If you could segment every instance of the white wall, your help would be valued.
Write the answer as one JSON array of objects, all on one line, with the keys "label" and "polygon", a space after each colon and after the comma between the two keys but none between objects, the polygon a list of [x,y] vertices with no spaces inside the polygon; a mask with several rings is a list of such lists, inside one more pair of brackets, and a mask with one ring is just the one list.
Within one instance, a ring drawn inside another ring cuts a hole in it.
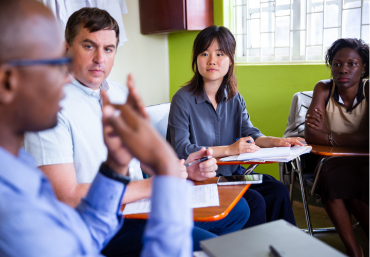
[{"label": "white wall", "polygon": [[140,34],[139,4],[137,0],[127,0],[128,14],[123,15],[123,20],[128,39],[123,46],[119,47],[117,53],[112,71],[109,78],[117,81],[125,85],[127,76],[130,73],[134,74],[135,84],[140,94],[146,105],[151,105],[160,103],[169,102],[169,71],[168,48],[167,35],[144,35]]}]

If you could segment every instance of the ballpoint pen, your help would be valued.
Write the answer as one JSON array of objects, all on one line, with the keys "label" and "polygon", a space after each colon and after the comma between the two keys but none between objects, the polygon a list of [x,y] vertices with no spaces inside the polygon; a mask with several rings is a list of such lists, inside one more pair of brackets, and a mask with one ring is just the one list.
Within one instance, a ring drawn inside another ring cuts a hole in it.
[{"label": "ballpoint pen", "polygon": [[213,157],[211,156],[208,156],[201,158],[193,162],[191,162],[187,164],[185,164],[185,167],[187,167],[194,164],[198,163],[203,162]]},{"label": "ballpoint pen", "polygon": [[[247,143],[252,143],[252,141],[251,140],[247,140]],[[238,138],[235,140],[238,141],[240,139]]]}]

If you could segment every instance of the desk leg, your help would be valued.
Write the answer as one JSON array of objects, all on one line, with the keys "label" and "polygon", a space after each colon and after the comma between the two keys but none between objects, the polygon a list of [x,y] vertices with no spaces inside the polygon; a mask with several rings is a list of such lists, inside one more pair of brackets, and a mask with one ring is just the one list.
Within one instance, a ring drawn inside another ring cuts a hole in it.
[{"label": "desk leg", "polygon": [[302,172],[301,161],[299,156],[296,158],[297,170],[299,177],[301,191],[303,204],[307,225],[308,231],[311,236],[313,236],[313,234],[311,222],[309,213],[308,204],[304,188]]},{"label": "desk leg", "polygon": [[252,171],[253,173],[253,170],[260,164],[251,164],[246,170],[243,174],[244,175],[249,175]]}]

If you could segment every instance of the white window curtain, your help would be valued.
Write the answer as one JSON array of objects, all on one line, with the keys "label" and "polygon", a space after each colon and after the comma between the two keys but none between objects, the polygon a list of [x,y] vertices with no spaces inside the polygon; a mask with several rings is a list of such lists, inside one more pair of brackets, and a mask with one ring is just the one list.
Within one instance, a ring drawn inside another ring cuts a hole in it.
[{"label": "white window curtain", "polygon": [[67,22],[71,14],[80,9],[84,7],[96,7],[107,11],[117,22],[119,26],[120,31],[119,42],[119,46],[123,45],[124,42],[128,41],[122,19],[122,15],[128,13],[126,4],[126,0],[63,0],[39,0],[53,12],[56,18],[59,22],[62,30],[62,36],[64,39],[64,33]]}]

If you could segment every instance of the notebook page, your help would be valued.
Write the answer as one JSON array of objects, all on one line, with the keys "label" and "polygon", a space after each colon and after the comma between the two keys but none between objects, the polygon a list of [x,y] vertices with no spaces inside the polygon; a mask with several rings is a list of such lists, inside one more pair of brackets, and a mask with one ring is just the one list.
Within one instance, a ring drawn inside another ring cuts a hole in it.
[{"label": "notebook page", "polygon": [[245,160],[260,159],[272,157],[282,156],[286,156],[290,155],[290,147],[276,147],[272,148],[261,148],[260,150],[253,153],[244,153],[239,155],[237,159],[238,160],[240,161]]},{"label": "notebook page", "polygon": [[289,156],[284,156],[274,157],[264,158],[265,161],[269,161],[284,162],[288,162],[292,160],[298,156],[305,154],[310,152],[312,148],[311,146],[295,146],[291,148],[291,152]]},{"label": "notebook page", "polygon": [[[191,208],[197,208],[213,206],[218,206],[220,205],[219,201],[219,197],[217,184],[208,184],[206,185],[192,186],[192,203]],[[151,198],[140,200],[132,203],[126,204],[125,208],[123,212],[123,215],[142,213],[149,213],[151,208]]]}]

